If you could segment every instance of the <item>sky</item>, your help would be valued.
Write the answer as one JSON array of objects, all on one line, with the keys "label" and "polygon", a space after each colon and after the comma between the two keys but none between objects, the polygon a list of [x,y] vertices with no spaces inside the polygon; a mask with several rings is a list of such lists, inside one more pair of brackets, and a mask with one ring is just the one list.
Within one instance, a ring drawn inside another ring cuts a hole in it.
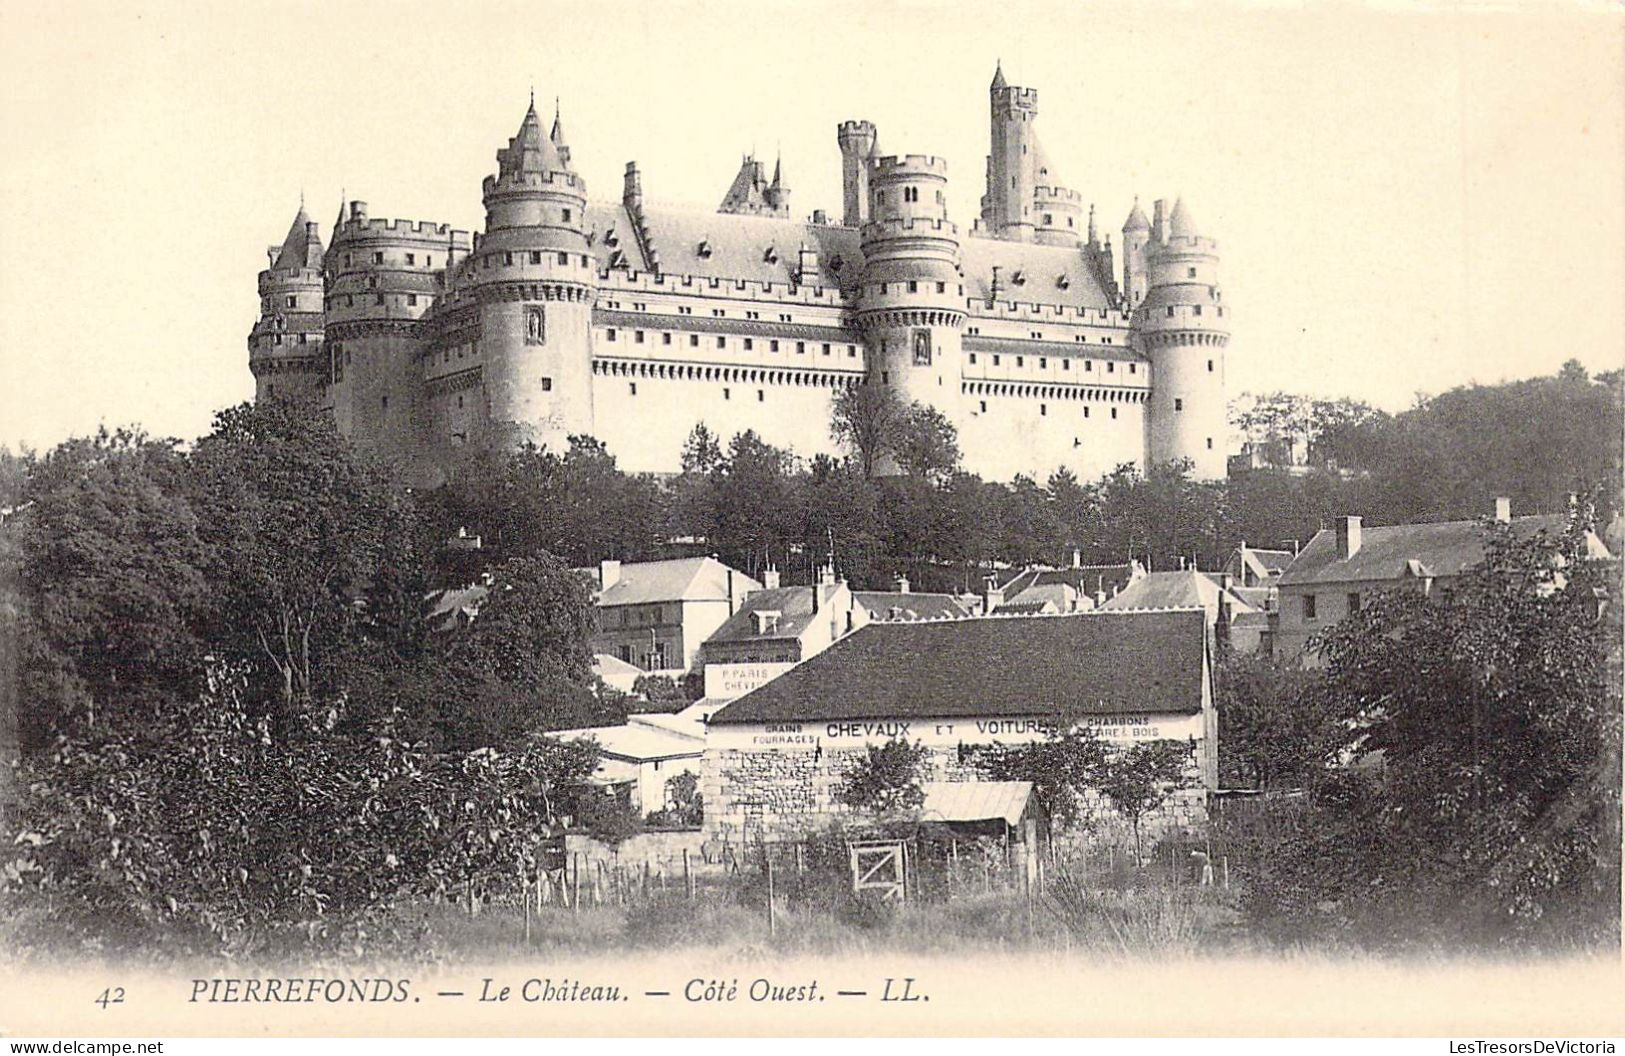
[{"label": "sky", "polygon": [[1452,386],[1550,373],[1570,357],[1599,372],[1625,363],[1625,25],[1618,9],[1557,6],[1450,7],[1052,2],[646,3],[259,2],[25,5],[12,0],[0,46],[0,224],[0,445],[44,447],[107,423],[190,439],[207,431],[214,412],[253,395],[246,348],[266,246],[280,242],[304,197],[326,241],[342,195],[369,202],[370,215],[481,226],[480,183],[519,124],[533,86],[540,110],[559,100],[574,163],[595,199],[618,200],[625,162],[638,161],[647,200],[715,208],[745,152],[782,157],[795,214],[840,213],[839,121],[874,120],[884,152],[936,154],[949,159],[950,217],[966,230],[977,213],[988,141],[987,86],[997,61],[1010,81],[1039,91],[1038,131],[1059,177],[1097,205],[1102,232],[1118,232],[1133,202],[1182,196],[1206,234],[1216,239],[1233,330],[1228,359],[1230,390],[1354,396],[1395,412]]}]

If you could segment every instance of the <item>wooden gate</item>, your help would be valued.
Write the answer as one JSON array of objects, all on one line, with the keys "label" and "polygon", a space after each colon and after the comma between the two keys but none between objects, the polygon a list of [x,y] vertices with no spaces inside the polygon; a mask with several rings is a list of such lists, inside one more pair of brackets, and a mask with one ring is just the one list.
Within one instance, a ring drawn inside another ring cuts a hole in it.
[{"label": "wooden gate", "polygon": [[848,843],[854,892],[859,894],[868,890],[879,891],[883,900],[905,901],[907,897],[907,842],[903,840],[875,840]]}]

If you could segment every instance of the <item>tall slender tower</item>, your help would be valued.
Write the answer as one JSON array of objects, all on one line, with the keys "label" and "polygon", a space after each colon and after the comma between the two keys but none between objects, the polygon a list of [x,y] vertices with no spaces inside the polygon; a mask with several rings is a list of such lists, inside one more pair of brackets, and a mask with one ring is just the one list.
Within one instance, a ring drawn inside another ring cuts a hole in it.
[{"label": "tall slender tower", "polygon": [[997,68],[990,87],[991,147],[987,165],[987,192],[981,203],[981,222],[988,235],[1012,241],[1033,241],[1035,226],[1033,213],[1036,183],[1035,176],[1038,153],[1033,123],[1037,115],[1037,93],[1034,89],[1011,87],[1006,83],[1001,67]]},{"label": "tall slender tower", "polygon": [[935,156],[881,157],[871,166],[869,219],[860,232],[864,261],[857,313],[868,346],[868,383],[890,386],[904,401],[916,401],[939,410],[952,421],[957,421],[961,387],[961,334],[966,315],[957,228],[946,217],[946,161]]},{"label": "tall slender tower", "polygon": [[269,267],[258,275],[260,315],[248,338],[250,367],[255,379],[257,401],[273,398],[318,399],[323,395],[328,368],[324,351],[323,250],[316,224],[308,216],[302,204],[281,246],[268,248]]},{"label": "tall slender tower", "polygon": [[868,218],[869,192],[868,172],[877,146],[876,127],[870,121],[848,120],[838,125],[838,141],[842,156],[843,192],[843,225],[850,227],[861,227]]},{"label": "tall slender tower", "polygon": [[1123,273],[1123,292],[1130,307],[1138,305],[1146,295],[1149,279],[1147,256],[1147,245],[1150,239],[1150,224],[1136,197],[1130,213],[1122,228],[1124,254]]},{"label": "tall slender tower", "polygon": [[483,181],[486,228],[476,250],[471,282],[479,307],[483,387],[489,426],[497,443],[511,446],[528,440],[561,452],[572,434],[591,434],[594,422],[591,377],[591,312],[596,296],[597,263],[586,239],[586,187],[570,167],[560,119],[556,119],[552,136],[544,134],[532,100],[516,135],[497,154],[498,172]]},{"label": "tall slender tower", "polygon": [[1151,361],[1153,383],[1146,418],[1148,455],[1153,463],[1190,458],[1198,478],[1217,479],[1226,475],[1225,355],[1229,334],[1226,311],[1217,277],[1218,261],[1217,243],[1201,234],[1188,208],[1180,199],[1167,219],[1164,237],[1148,242],[1149,290],[1133,314],[1135,344]]}]

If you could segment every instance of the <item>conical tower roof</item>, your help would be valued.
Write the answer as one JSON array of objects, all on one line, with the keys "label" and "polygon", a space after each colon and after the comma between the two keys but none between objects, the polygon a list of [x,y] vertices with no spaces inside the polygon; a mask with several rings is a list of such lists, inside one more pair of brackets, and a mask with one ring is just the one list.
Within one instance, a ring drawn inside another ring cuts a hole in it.
[{"label": "conical tower roof", "polygon": [[284,269],[320,267],[323,248],[319,237],[312,228],[309,216],[302,202],[273,264],[273,269]]},{"label": "conical tower roof", "polygon": [[551,171],[569,171],[551,137],[543,134],[533,98],[518,131],[507,148],[497,153],[502,176],[517,173],[543,173]]},{"label": "conical tower roof", "polygon": [[1129,215],[1122,228],[1123,232],[1149,231],[1150,224],[1140,205],[1138,197],[1136,197]]},{"label": "conical tower roof", "polygon": [[1002,61],[996,63],[996,69],[990,87],[990,91],[995,91],[1003,89],[1007,87],[1007,83],[1002,72]]},{"label": "conical tower roof", "polygon": [[559,101],[556,97],[555,104],[555,116],[549,139],[557,147],[565,146],[564,132],[562,128],[561,109]]},{"label": "conical tower roof", "polygon": [[1176,202],[1169,219],[1169,232],[1172,237],[1187,238],[1199,237],[1199,229],[1181,197]]}]

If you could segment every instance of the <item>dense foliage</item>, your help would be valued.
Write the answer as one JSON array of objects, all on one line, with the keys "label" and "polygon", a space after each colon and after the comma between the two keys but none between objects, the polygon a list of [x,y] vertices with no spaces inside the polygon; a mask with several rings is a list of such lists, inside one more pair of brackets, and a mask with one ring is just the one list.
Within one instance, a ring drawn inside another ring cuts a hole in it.
[{"label": "dense foliage", "polygon": [[1253,918],[1267,930],[1297,940],[1332,936],[1381,945],[1469,943],[1484,946],[1619,941],[1621,696],[1618,621],[1599,612],[1603,599],[1618,600],[1617,566],[1581,563],[1577,530],[1559,538],[1516,539],[1504,526],[1488,524],[1488,559],[1438,597],[1410,591],[1386,592],[1329,631],[1317,645],[1324,666],[1306,690],[1341,725],[1340,757],[1381,763],[1380,777],[1366,769],[1326,771],[1286,836],[1270,852],[1270,867],[1251,892]]},{"label": "dense foliage", "polygon": [[922,744],[894,738],[881,745],[870,745],[847,769],[835,793],[836,801],[852,808],[884,816],[916,811],[924,801],[922,782],[926,774],[929,752]]}]

